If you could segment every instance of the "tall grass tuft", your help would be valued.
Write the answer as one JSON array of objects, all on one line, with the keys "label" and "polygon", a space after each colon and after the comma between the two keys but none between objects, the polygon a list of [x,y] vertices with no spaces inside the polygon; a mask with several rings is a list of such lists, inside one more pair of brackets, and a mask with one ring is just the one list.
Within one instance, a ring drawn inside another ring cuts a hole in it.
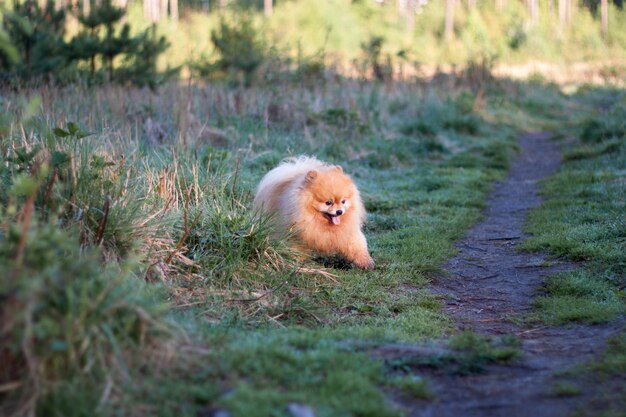
[{"label": "tall grass tuft", "polygon": [[[0,370],[0,383],[6,396],[2,404],[2,415],[30,415],[38,407],[61,394],[70,401],[92,402],[84,405],[92,410],[96,409],[108,386],[128,378],[127,367],[130,357],[150,348],[153,341],[167,337],[170,331],[163,321],[164,304],[156,289],[148,289],[134,273],[138,265],[132,262],[101,264],[101,251],[94,249],[82,251],[77,244],[78,237],[74,231],[60,230],[54,222],[42,222],[34,216],[30,216],[32,197],[27,196],[24,205],[11,203],[0,212],[0,312],[2,326],[0,330],[2,366]],[[67,381],[74,381],[79,389],[66,392]]]}]

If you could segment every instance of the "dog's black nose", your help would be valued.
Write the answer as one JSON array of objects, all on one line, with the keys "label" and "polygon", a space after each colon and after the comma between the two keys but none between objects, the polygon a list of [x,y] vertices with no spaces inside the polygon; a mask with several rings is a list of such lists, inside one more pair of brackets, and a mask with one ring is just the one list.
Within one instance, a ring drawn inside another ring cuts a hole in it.
[{"label": "dog's black nose", "polygon": [[343,213],[343,211],[341,210],[337,210],[336,213],[336,215],[342,215]]}]

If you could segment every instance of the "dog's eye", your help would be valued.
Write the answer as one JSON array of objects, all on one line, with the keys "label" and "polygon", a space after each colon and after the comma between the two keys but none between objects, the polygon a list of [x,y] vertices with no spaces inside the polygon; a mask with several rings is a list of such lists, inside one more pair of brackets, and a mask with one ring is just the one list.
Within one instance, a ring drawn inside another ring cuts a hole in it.
[{"label": "dog's eye", "polygon": [[330,200],[329,200],[324,203],[328,206],[330,206],[334,203]]},{"label": "dog's eye", "polygon": [[343,204],[345,204],[346,200],[345,199],[340,202]]}]

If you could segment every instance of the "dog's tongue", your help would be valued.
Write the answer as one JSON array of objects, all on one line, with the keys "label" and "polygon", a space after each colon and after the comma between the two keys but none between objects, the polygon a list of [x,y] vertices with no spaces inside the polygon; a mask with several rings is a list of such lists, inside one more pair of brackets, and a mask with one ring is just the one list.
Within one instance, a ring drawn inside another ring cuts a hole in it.
[{"label": "dog's tongue", "polygon": [[333,216],[332,218],[331,216],[332,222],[335,225],[339,225],[341,221],[339,216]]}]

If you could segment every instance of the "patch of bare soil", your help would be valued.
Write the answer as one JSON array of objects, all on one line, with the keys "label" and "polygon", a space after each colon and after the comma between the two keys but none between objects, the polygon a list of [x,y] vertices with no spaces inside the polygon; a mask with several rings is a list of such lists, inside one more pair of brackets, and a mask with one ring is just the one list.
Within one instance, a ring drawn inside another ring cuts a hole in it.
[{"label": "patch of bare soil", "polygon": [[[587,381],[575,381],[585,384],[580,395],[569,397],[557,396],[554,391],[555,383],[563,378],[557,373],[589,360],[603,351],[606,338],[616,333],[621,325],[617,323],[593,326],[581,325],[553,326],[516,324],[511,318],[519,317],[531,311],[532,300],[540,290],[545,277],[556,272],[574,268],[575,265],[540,254],[521,252],[516,247],[525,237],[522,229],[528,211],[542,203],[537,191],[537,181],[553,173],[560,163],[559,145],[550,140],[548,132],[523,135],[519,140],[523,152],[513,165],[508,180],[497,184],[488,202],[483,221],[471,229],[457,245],[459,253],[443,267],[449,273],[434,280],[432,290],[441,296],[445,304],[444,310],[454,321],[459,329],[492,336],[509,334],[517,336],[522,342],[522,356],[510,364],[488,366],[484,373],[465,376],[455,375],[448,371],[419,367],[413,370],[416,375],[424,375],[430,382],[436,399],[429,401],[409,400],[396,392],[390,393],[390,399],[403,407],[410,416],[458,417],[471,416],[521,416],[548,417],[564,416],[581,407],[586,408],[598,390]],[[423,354],[423,349],[395,345],[381,347],[375,354],[391,360]]]}]

